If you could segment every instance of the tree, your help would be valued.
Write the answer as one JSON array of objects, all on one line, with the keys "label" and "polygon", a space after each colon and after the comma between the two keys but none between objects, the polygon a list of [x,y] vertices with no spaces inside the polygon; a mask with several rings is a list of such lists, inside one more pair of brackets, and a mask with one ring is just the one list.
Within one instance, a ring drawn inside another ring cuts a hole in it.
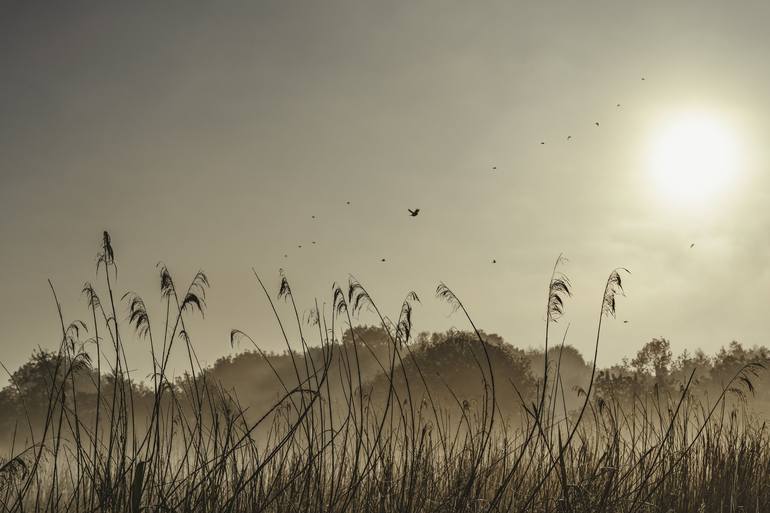
[{"label": "tree", "polygon": [[632,367],[639,373],[648,375],[654,377],[657,383],[662,384],[665,379],[669,374],[672,361],[672,352],[670,348],[670,343],[666,338],[654,338],[643,346],[637,353],[635,358],[631,362]]}]

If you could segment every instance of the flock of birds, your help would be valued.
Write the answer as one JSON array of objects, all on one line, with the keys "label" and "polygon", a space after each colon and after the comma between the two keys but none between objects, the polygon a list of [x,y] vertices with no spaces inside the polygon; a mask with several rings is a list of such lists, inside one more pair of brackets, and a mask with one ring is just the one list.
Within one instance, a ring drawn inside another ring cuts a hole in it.
[{"label": "flock of birds", "polygon": [[[410,217],[417,217],[420,213],[420,208],[408,208],[407,211]],[[595,120],[594,124],[597,128],[600,127],[600,122]],[[566,140],[571,142],[572,138],[572,135],[567,135]],[[491,167],[493,172],[498,169],[496,165]],[[541,140],[539,145],[544,145],[547,143],[543,140]],[[622,104],[617,103],[615,108],[621,108]],[[497,260],[493,258],[491,261],[492,264],[496,264]],[[387,262],[386,258],[381,258],[380,262]],[[691,242],[690,249],[694,248],[695,244]],[[311,217],[314,221],[316,219],[316,215],[312,215]],[[346,201],[346,205],[351,205],[351,201]],[[312,241],[311,244],[316,246],[316,241]],[[304,246],[298,244],[298,249],[300,249]],[[645,77],[641,77],[641,81],[645,81]],[[284,254],[284,258],[288,258],[288,254]],[[628,323],[627,319],[624,323]]]},{"label": "flock of birds", "polygon": [[[600,127],[600,122],[595,120],[594,124],[596,127]],[[567,141],[571,141],[572,139],[572,135],[567,135],[566,139]],[[617,102],[616,106],[617,108],[621,108],[621,104]],[[545,140],[540,142],[541,146],[546,144]],[[498,168],[495,166],[493,166],[492,170],[496,170]],[[644,78],[641,79],[644,80]]]}]

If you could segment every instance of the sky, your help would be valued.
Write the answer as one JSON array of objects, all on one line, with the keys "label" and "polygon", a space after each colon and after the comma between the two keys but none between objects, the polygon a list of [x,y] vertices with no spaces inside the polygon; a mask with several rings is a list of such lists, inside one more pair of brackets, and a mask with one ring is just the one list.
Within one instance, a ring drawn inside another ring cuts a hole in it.
[{"label": "sky", "polygon": [[[548,283],[554,261],[564,253],[574,293],[556,331],[585,354],[591,355],[605,280],[613,267],[627,267],[626,296],[618,300],[618,318],[604,325],[598,360],[604,366],[631,356],[652,337],[668,337],[675,352],[700,348],[711,353],[735,339],[747,345],[766,344],[766,314],[770,297],[769,120],[770,68],[767,64],[769,6],[768,2],[570,1],[216,2],[45,3],[1,0],[0,21],[0,361],[12,371],[37,348],[56,349],[61,328],[47,279],[53,283],[67,321],[89,318],[81,287],[90,280],[104,292],[104,275],[95,272],[102,230],[111,233],[119,271],[117,290],[139,292],[162,331],[157,262],[168,265],[181,289],[202,268],[211,281],[205,320],[191,321],[190,332],[203,364],[247,348],[229,346],[230,329],[243,329],[266,350],[282,350],[279,327],[251,269],[261,275],[274,299],[281,269],[286,270],[301,310],[330,303],[332,284],[358,278],[386,314],[397,316],[403,296],[413,289],[423,301],[414,310],[415,330],[467,329],[468,322],[434,297],[436,286],[443,281],[464,301],[476,325],[520,347],[541,347]],[[717,182],[700,170],[661,179],[655,158],[661,147],[682,146],[674,135],[681,120],[704,119],[718,127],[716,140],[686,128],[684,140],[708,168],[714,146],[730,145]],[[126,350],[138,373],[147,369],[147,342],[129,337]],[[278,302],[279,313],[291,320],[289,306]]]}]

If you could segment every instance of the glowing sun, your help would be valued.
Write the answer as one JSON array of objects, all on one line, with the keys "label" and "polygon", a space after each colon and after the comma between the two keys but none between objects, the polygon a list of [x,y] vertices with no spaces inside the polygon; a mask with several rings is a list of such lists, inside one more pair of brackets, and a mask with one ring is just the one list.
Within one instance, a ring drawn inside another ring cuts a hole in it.
[{"label": "glowing sun", "polygon": [[650,154],[650,169],[661,193],[677,204],[697,204],[713,199],[730,184],[739,166],[739,153],[734,135],[730,129],[716,118],[700,114],[689,114],[674,118],[663,127],[654,138]]}]

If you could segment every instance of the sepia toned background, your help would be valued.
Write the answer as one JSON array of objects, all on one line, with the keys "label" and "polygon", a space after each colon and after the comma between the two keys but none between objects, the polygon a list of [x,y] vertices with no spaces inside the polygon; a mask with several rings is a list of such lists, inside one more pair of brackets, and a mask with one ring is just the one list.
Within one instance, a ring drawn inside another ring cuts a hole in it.
[{"label": "sepia toned background", "polygon": [[[117,256],[119,288],[142,293],[151,309],[160,305],[156,264],[163,260],[181,285],[202,267],[211,280],[206,321],[190,327],[203,363],[230,351],[230,328],[246,330],[267,349],[280,350],[279,330],[251,271],[252,266],[277,293],[279,267],[286,270],[302,309],[330,300],[332,282],[345,282],[351,274],[364,283],[386,313],[396,314],[404,294],[414,289],[424,302],[415,312],[415,329],[445,329],[465,322],[432,297],[437,284],[443,280],[462,298],[478,325],[521,347],[540,345],[549,275],[554,261],[563,252],[575,292],[561,325],[570,324],[569,342],[589,355],[606,275],[617,265],[631,269],[616,323],[608,323],[599,361],[605,365],[631,355],[654,336],[669,337],[675,352],[698,347],[711,352],[735,339],[748,346],[766,343],[766,314],[770,297],[767,151],[770,73],[767,61],[769,5],[764,2],[328,2],[156,3],[115,5],[73,2],[61,6],[5,1],[0,6],[0,359],[10,369],[22,364],[36,347],[56,348],[61,330],[46,279],[52,279],[68,320],[88,316],[80,291],[85,280],[94,281],[101,231],[109,229]],[[689,112],[707,112],[735,136],[740,155],[728,185],[694,205],[661,193],[649,165],[651,144],[671,119]],[[131,361],[146,362],[146,347],[126,347]],[[410,218],[406,208],[421,208],[419,216]]]}]

